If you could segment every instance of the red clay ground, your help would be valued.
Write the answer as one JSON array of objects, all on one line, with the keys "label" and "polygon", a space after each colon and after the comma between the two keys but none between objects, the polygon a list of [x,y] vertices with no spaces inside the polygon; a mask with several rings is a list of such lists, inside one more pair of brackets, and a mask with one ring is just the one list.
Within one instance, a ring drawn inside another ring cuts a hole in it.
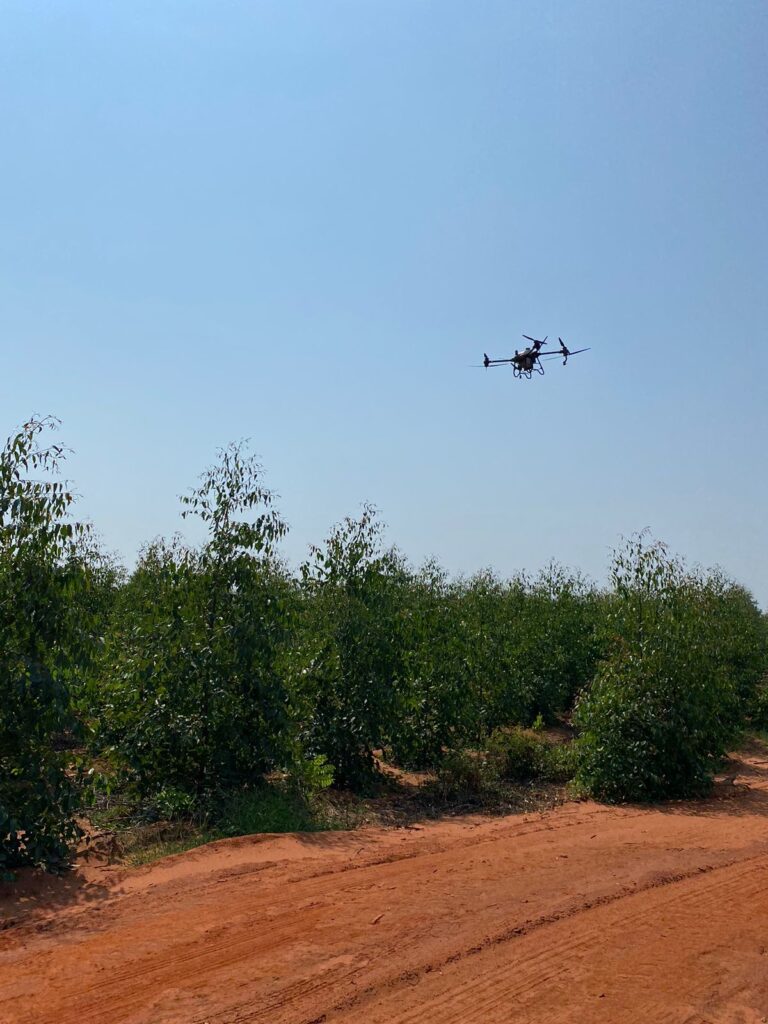
[{"label": "red clay ground", "polygon": [[768,753],[755,747],[735,764],[736,780],[721,783],[709,801],[644,810],[572,803],[543,814],[490,819],[464,818],[416,828],[229,840],[138,869],[86,868],[66,879],[23,882],[4,898],[5,928],[0,933],[0,1020],[5,1024],[337,1024],[431,1024],[524,1022],[750,1024],[768,1019]]}]

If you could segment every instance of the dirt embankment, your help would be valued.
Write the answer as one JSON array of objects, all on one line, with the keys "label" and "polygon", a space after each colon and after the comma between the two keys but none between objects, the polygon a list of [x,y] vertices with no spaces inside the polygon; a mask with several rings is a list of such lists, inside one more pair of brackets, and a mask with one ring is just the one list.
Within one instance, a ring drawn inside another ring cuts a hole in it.
[{"label": "dirt embankment", "polygon": [[329,1024],[340,1022],[375,1024],[546,1022],[665,1022],[751,1024],[768,1019],[768,754],[756,748],[741,758],[710,801],[652,809],[612,808],[577,802],[547,813],[494,819],[463,819],[403,829],[223,841],[142,869],[86,868],[66,879],[20,884],[0,901],[5,927],[0,933],[0,1020],[5,1024]]}]

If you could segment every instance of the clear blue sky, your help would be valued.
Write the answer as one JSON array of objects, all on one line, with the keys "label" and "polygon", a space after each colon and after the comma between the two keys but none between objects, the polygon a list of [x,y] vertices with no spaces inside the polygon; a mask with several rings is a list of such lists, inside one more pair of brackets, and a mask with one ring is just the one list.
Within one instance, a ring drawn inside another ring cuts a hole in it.
[{"label": "clear blue sky", "polygon": [[[294,560],[364,499],[379,505],[395,542],[416,562],[433,553],[454,573],[492,565],[501,573],[540,568],[551,556],[602,579],[611,547],[622,535],[646,526],[694,563],[720,564],[768,605],[768,139],[768,8],[763,1],[470,0],[4,0],[0,5],[0,203],[0,432],[4,435],[33,411],[60,416],[84,513],[130,562],[142,542],[180,527],[177,497],[229,439],[251,437],[292,528],[285,553]],[[557,335],[593,351],[529,383],[468,367],[483,355],[510,355],[524,333]]]}]

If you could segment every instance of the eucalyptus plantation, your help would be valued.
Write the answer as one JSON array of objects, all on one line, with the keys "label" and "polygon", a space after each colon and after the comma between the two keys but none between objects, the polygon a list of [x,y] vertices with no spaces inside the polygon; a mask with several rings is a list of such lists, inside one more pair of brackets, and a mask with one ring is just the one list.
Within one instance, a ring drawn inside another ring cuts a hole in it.
[{"label": "eucalyptus plantation", "polygon": [[[148,543],[129,573],[101,552],[92,532],[72,519],[74,492],[58,476],[66,451],[49,440],[55,421],[33,419],[7,440],[0,456],[0,870],[31,864],[63,867],[80,832],[74,820],[83,792],[116,792],[133,813],[168,819],[207,815],[264,791],[265,780],[289,781],[298,800],[331,783],[367,792],[377,785],[380,761],[438,771],[446,794],[481,783],[485,764],[515,783],[576,777],[582,790],[610,800],[651,800],[704,793],[724,753],[745,727],[768,724],[768,623],[749,593],[719,572],[692,571],[642,534],[615,553],[607,588],[553,564],[537,575],[502,579],[489,570],[453,579],[433,560],[416,569],[383,541],[383,527],[373,506],[342,520],[293,572],[279,555],[287,527],[260,465],[244,444],[229,445],[182,500],[182,517],[196,517],[206,534],[196,546],[177,536]],[[553,751],[541,733],[548,724],[578,732],[577,743]]]}]

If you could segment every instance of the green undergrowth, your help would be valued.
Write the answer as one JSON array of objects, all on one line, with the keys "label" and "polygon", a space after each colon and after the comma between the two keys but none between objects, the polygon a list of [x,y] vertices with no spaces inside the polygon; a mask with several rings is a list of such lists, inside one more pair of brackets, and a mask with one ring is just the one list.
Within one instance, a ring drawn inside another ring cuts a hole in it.
[{"label": "green undergrowth", "polygon": [[265,782],[213,795],[192,804],[175,799],[173,792],[165,791],[163,798],[147,804],[116,795],[89,812],[90,834],[95,838],[86,847],[90,854],[139,866],[219,840],[261,834],[306,833],[356,829],[364,826],[407,827],[419,822],[465,813],[504,814],[546,809],[561,802],[571,794],[566,784],[572,773],[570,757],[572,744],[555,744],[525,729],[494,734],[487,750],[447,751],[436,771],[409,775],[406,782],[383,771],[376,773],[365,797],[348,789],[331,788],[306,796],[283,780]]},{"label": "green undergrowth", "polygon": [[[464,813],[504,814],[543,810],[582,794],[574,779],[578,769],[578,744],[528,730],[514,729],[494,732],[485,750],[446,751],[438,769],[405,784],[381,773],[374,793],[364,798],[348,790],[328,790],[307,800],[279,782],[238,790],[221,799],[216,818],[200,816],[123,831],[124,858],[133,865],[145,864],[221,839],[268,833],[315,832],[356,828],[367,825],[399,827]],[[742,736],[742,745],[768,746],[768,730],[751,730]]]},{"label": "green undergrowth", "polygon": [[556,787],[560,788],[558,795],[560,800],[569,793],[568,786],[576,772],[575,745],[570,742],[554,742],[532,730],[519,729],[495,730],[490,737],[484,750],[454,750],[446,753],[438,769],[433,789],[444,801],[470,801],[489,808],[520,804],[522,795],[533,793],[541,800],[549,791],[550,798],[555,796]]},{"label": "green undergrowth", "polygon": [[220,838],[216,834],[194,833],[187,837],[176,840],[150,841],[138,839],[129,844],[125,854],[126,861],[133,866],[141,866],[155,861],[191,850]]},{"label": "green undergrowth", "polygon": [[311,832],[323,830],[325,824],[315,808],[300,797],[274,788],[259,789],[239,792],[230,796],[221,808],[221,830],[224,835],[235,836],[258,833]]},{"label": "green undergrowth", "polygon": [[176,808],[175,814],[165,817],[161,816],[157,803],[138,803],[125,796],[111,800],[108,805],[92,809],[89,815],[91,842],[86,845],[86,855],[101,854],[136,865],[146,863],[218,840],[257,834],[325,831],[349,827],[350,814],[334,814],[325,802],[313,797],[309,799],[279,783],[265,783],[203,798],[195,803]]}]

